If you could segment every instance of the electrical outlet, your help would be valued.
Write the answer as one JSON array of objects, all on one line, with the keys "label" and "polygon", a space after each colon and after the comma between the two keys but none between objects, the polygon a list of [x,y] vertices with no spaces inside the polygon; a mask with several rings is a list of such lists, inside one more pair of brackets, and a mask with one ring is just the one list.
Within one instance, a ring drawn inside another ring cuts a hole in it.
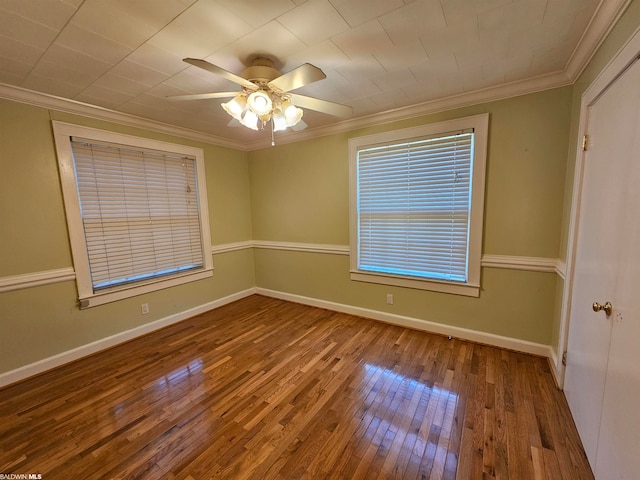
[{"label": "electrical outlet", "polygon": [[145,303],[141,305],[141,310],[142,314],[148,314],[149,312],[149,307],[148,303]]},{"label": "electrical outlet", "polygon": [[386,298],[387,304],[392,305],[393,305],[394,301],[393,294],[388,293],[386,296]]}]

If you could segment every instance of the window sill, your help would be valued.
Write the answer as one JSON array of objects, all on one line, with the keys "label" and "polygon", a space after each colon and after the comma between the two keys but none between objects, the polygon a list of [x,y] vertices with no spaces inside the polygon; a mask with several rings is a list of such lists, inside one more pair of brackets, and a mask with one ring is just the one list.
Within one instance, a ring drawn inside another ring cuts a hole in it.
[{"label": "window sill", "polygon": [[351,280],[365,282],[396,286],[445,293],[474,297],[479,297],[480,290],[480,286],[468,283],[464,284],[443,281],[427,280],[375,273],[366,273],[359,271],[351,271]]},{"label": "window sill", "polygon": [[153,280],[143,283],[118,287],[79,298],[80,309],[84,309],[113,302],[167,288],[168,288],[211,277],[213,276],[213,269],[206,269],[195,272],[191,272],[166,278],[159,280]]}]

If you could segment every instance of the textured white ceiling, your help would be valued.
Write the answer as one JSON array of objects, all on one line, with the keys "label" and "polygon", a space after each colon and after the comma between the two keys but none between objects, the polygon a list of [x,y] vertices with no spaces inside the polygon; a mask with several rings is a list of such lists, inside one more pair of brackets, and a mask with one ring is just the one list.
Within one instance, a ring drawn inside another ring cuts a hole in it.
[{"label": "textured white ceiling", "polygon": [[[220,107],[221,99],[180,102],[165,99],[169,95],[237,90],[236,85],[183,62],[184,57],[202,58],[240,75],[250,57],[263,53],[275,59],[284,73],[307,61],[321,68],[328,78],[300,89],[295,92],[353,106],[354,117],[360,117],[565,71],[598,16],[612,3],[621,4],[620,0],[0,0],[0,82],[222,137],[237,142],[250,142],[270,134],[227,125],[230,118]],[[306,110],[304,119],[311,130],[339,120],[332,117]]]}]

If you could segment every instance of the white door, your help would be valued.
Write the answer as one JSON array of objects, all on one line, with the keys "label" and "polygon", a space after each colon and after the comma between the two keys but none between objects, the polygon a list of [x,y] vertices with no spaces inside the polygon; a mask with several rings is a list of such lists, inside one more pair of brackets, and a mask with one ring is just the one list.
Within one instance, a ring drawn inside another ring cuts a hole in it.
[{"label": "white door", "polygon": [[621,80],[631,91],[624,101],[637,108],[635,119],[629,119],[635,127],[631,137],[632,144],[626,155],[629,163],[626,167],[626,186],[621,213],[622,228],[618,233],[618,269],[613,318],[613,325],[603,404],[595,473],[597,479],[640,479],[640,60]]},{"label": "white door", "polygon": [[[571,302],[565,392],[588,458],[598,479],[632,479],[632,475],[613,476],[612,463],[624,460],[619,457],[628,451],[627,464],[616,465],[621,473],[639,462],[630,455],[637,456],[640,427],[633,407],[626,412],[627,418],[621,418],[624,400],[640,405],[640,387],[637,374],[640,348],[638,304],[634,294],[640,295],[638,279],[639,250],[638,225],[640,218],[640,199],[637,194],[640,163],[638,152],[640,101],[640,62],[636,62],[599,97],[590,108],[588,127],[590,146],[584,160],[582,191],[578,219],[578,232]],[[607,316],[604,311],[595,312],[592,308],[593,301],[603,304],[608,301],[614,305],[612,315]],[[621,431],[614,422],[627,423]],[[629,423],[635,417],[636,423]]]}]

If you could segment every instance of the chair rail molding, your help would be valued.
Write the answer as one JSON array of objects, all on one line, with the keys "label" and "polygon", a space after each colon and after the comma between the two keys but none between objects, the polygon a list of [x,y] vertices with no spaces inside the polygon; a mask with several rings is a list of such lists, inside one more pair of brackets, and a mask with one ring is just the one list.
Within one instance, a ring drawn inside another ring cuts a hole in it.
[{"label": "chair rail molding", "polygon": [[[323,244],[279,241],[247,240],[215,245],[211,245],[211,254],[215,255],[253,248],[260,249],[337,255],[350,256],[350,246],[338,244]],[[555,272],[564,280],[567,266],[565,262],[559,259],[539,257],[512,256],[489,254],[483,254],[481,262],[482,267],[543,272]],[[0,277],[0,293],[10,291],[75,280],[75,270],[71,267]]]},{"label": "chair rail molding", "polygon": [[300,252],[319,253],[342,255],[349,255],[350,251],[350,245],[328,244],[302,243],[292,242],[268,241],[263,241],[259,240],[253,242],[253,246],[260,249],[283,250]]},{"label": "chair rail molding", "polygon": [[506,269],[545,272],[557,272],[558,260],[554,258],[519,256],[513,256],[489,254],[484,254],[481,261],[482,267],[497,268],[502,268]]},{"label": "chair rail molding", "polygon": [[75,279],[75,272],[72,267],[63,268],[29,273],[2,277],[0,277],[0,293],[27,288],[69,281]]}]

